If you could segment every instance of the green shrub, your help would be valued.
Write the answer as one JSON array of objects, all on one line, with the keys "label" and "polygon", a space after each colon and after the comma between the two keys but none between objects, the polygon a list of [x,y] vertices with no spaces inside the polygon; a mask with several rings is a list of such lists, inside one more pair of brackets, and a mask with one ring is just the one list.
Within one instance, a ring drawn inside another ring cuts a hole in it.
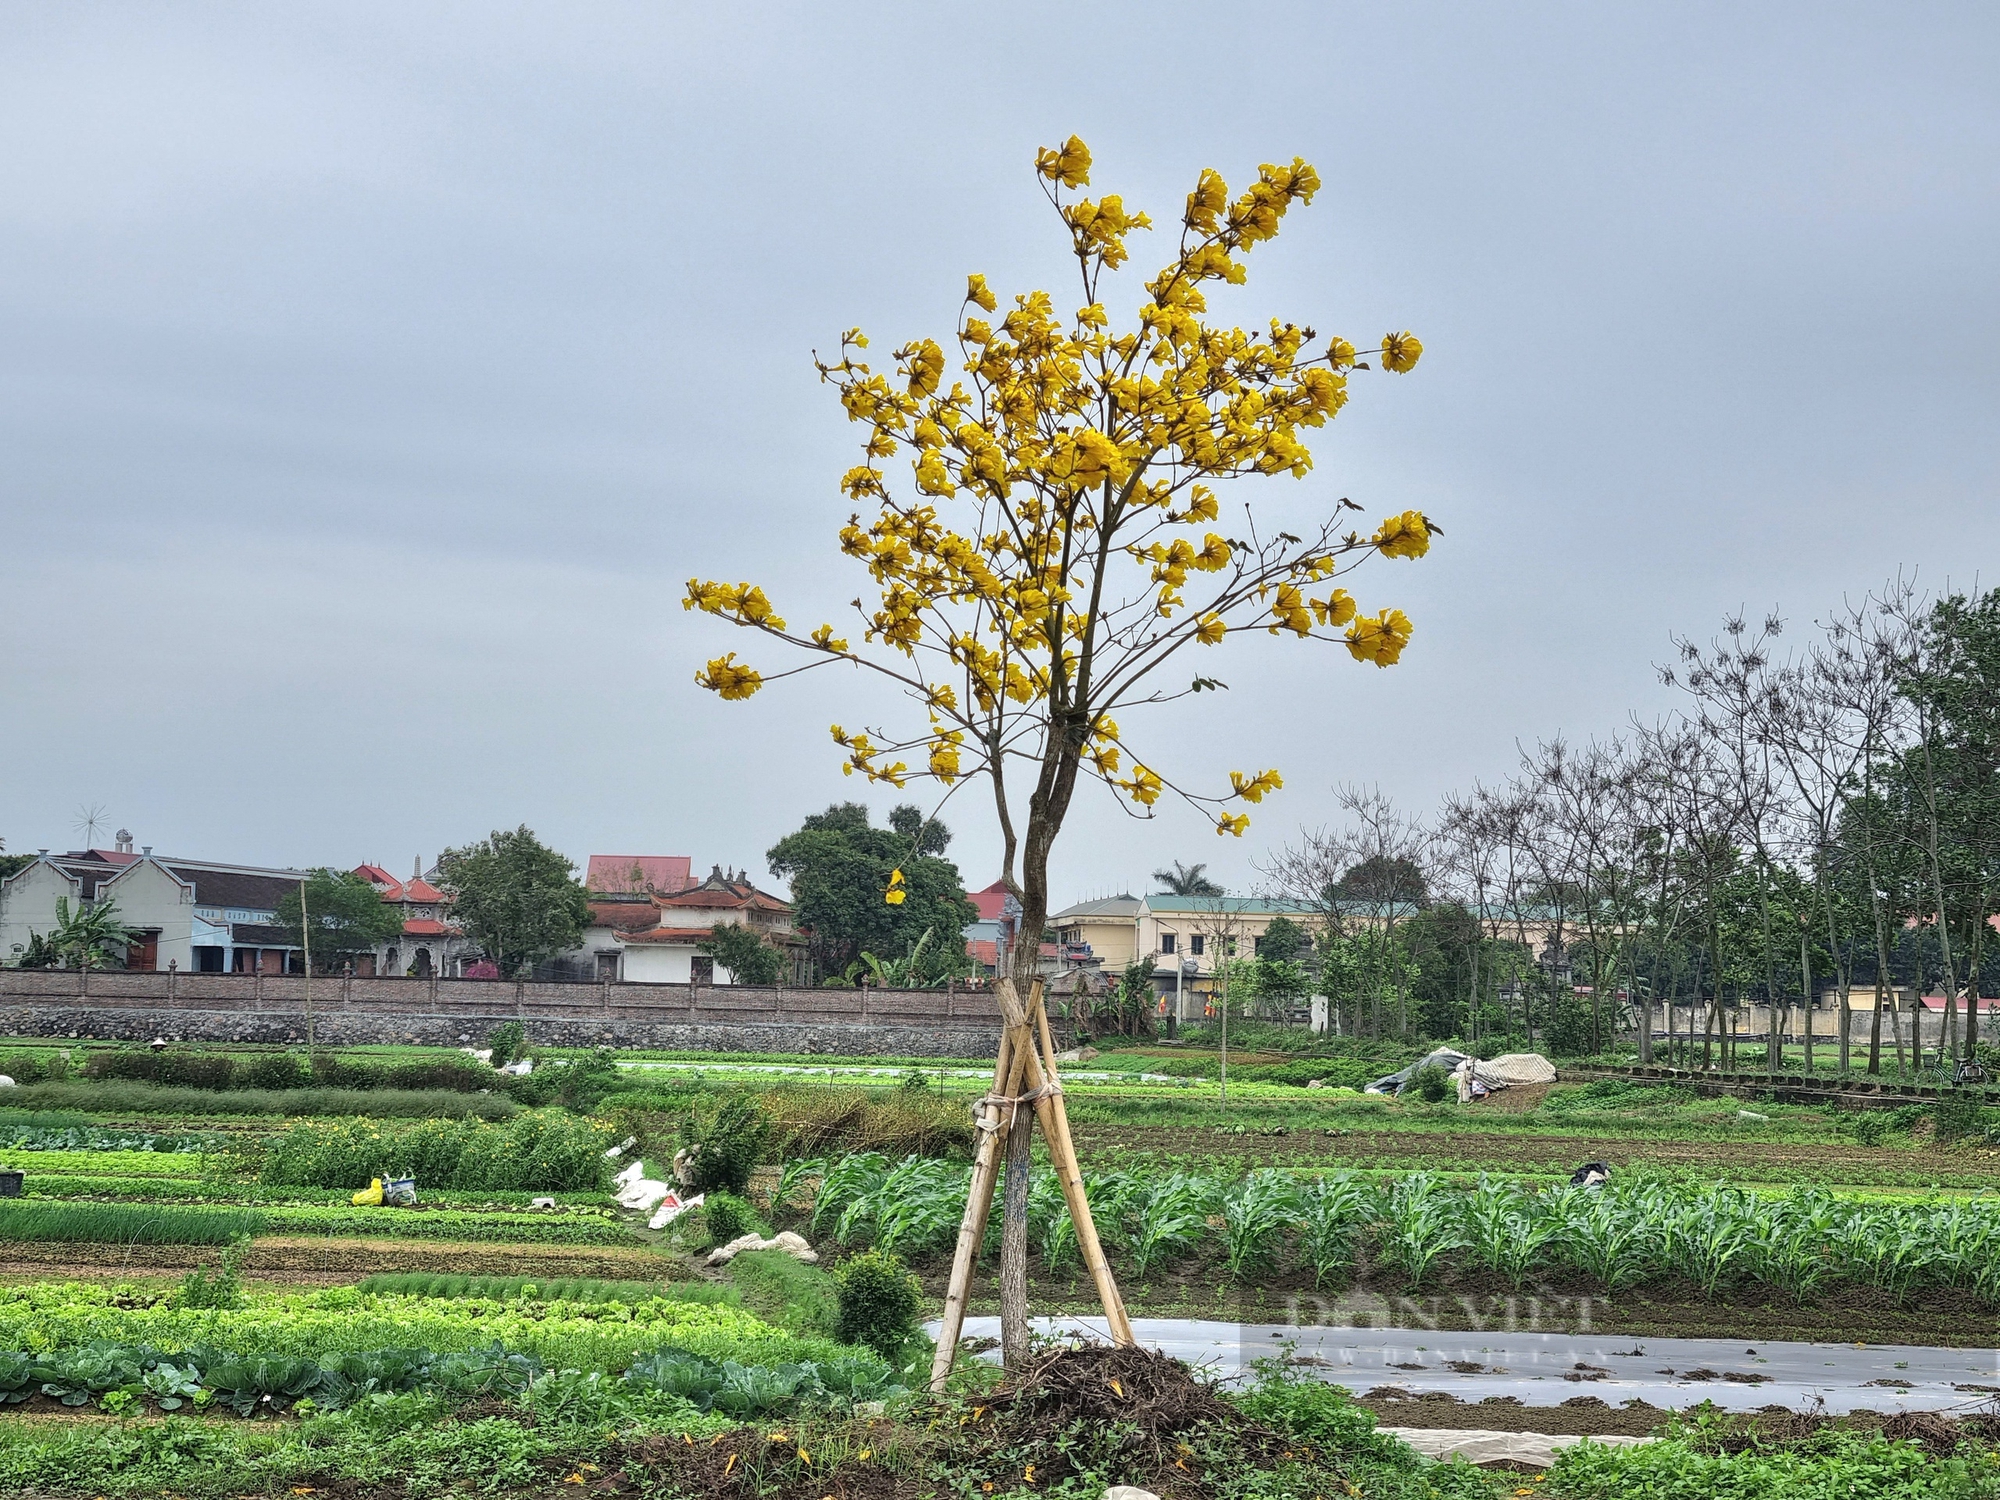
[{"label": "green shrub", "polygon": [[760,1160],[771,1126],[770,1118],[751,1095],[737,1095],[725,1101],[710,1124],[704,1128],[695,1114],[689,1114],[682,1130],[682,1141],[693,1154],[691,1166],[694,1190],[705,1194],[719,1189],[740,1196],[747,1191],[749,1180]]},{"label": "green shrub", "polygon": [[1889,1131],[1891,1120],[1885,1112],[1870,1110],[1860,1114],[1853,1122],[1853,1132],[1858,1143],[1867,1146],[1876,1146],[1882,1143]]},{"label": "green shrub", "polygon": [[223,1250],[220,1267],[211,1278],[205,1266],[198,1266],[186,1276],[170,1301],[172,1307],[188,1309],[235,1310],[244,1305],[239,1269],[249,1247],[249,1240],[236,1240]]},{"label": "green shrub", "polygon": [[298,1054],[290,1052],[273,1052],[245,1058],[237,1068],[236,1081],[249,1088],[280,1090],[302,1088],[314,1081],[309,1060]]},{"label": "green shrub", "polygon": [[764,1227],[751,1205],[733,1194],[717,1191],[706,1196],[702,1209],[710,1248],[724,1245],[747,1233],[755,1232],[762,1236]]},{"label": "green shrub", "polygon": [[848,1258],[834,1275],[838,1298],[837,1336],[844,1342],[864,1344],[893,1360],[917,1331],[923,1298],[920,1284],[894,1253],[870,1250]]},{"label": "green shrub", "polygon": [[55,1048],[31,1052],[19,1052],[0,1059],[0,1073],[23,1085],[48,1081],[59,1081],[69,1076],[70,1066],[68,1054]]},{"label": "green shrub", "polygon": [[524,1055],[526,1048],[526,1037],[524,1025],[517,1020],[506,1022],[495,1028],[487,1037],[487,1045],[492,1051],[491,1062],[496,1068],[512,1062]]},{"label": "green shrub", "polygon": [[594,1113],[606,1097],[624,1088],[628,1078],[617,1065],[615,1049],[601,1048],[575,1061],[547,1060],[528,1075],[504,1077],[503,1084],[509,1096],[532,1107],[559,1106],[577,1113]]},{"label": "green shrub", "polygon": [[1440,1103],[1453,1091],[1452,1077],[1440,1066],[1433,1064],[1420,1068],[1408,1085],[1422,1101],[1429,1103]]}]

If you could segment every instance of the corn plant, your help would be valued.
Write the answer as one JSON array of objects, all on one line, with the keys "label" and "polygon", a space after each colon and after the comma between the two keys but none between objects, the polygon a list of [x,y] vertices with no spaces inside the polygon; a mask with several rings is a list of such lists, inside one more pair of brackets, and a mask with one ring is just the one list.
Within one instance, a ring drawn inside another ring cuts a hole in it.
[{"label": "corn plant", "polygon": [[1735,1188],[1715,1187],[1662,1214],[1662,1234],[1666,1263],[1695,1280],[1704,1294],[1713,1297],[1749,1254],[1757,1211],[1757,1200]]},{"label": "corn plant", "polygon": [[1655,1217],[1646,1212],[1644,1198],[1592,1189],[1565,1187],[1549,1195],[1548,1214],[1568,1262],[1601,1282],[1608,1291],[1616,1291],[1641,1278],[1652,1266]]},{"label": "corn plant", "polygon": [[[810,1226],[816,1233],[828,1219],[837,1224],[856,1203],[863,1202],[888,1174],[889,1160],[879,1152],[852,1153],[830,1164],[822,1175],[810,1219]],[[836,1229],[837,1236],[845,1240],[845,1234]]]},{"label": "corn plant", "polygon": [[1379,1206],[1377,1194],[1350,1173],[1337,1173],[1309,1184],[1300,1195],[1297,1218],[1303,1252],[1318,1285],[1353,1264],[1358,1231],[1376,1216]]},{"label": "corn plant", "polygon": [[1896,1206],[1883,1204],[1857,1205],[1841,1226],[1834,1243],[1835,1252],[1851,1275],[1884,1290],[1900,1304],[1935,1261],[1935,1249]]},{"label": "corn plant", "polygon": [[1193,1251],[1208,1230],[1208,1219],[1216,1194],[1212,1179],[1179,1171],[1158,1181],[1133,1204],[1125,1240],[1136,1271],[1141,1276]]},{"label": "corn plant", "polygon": [[1466,1245],[1467,1237],[1445,1186],[1436,1174],[1421,1171],[1404,1178],[1390,1191],[1387,1207],[1387,1219],[1381,1242],[1383,1257],[1404,1272],[1412,1290],[1418,1289],[1443,1256]]},{"label": "corn plant", "polygon": [[1222,1195],[1223,1228],[1228,1272],[1239,1279],[1252,1269],[1273,1259],[1284,1232],[1296,1219],[1300,1201],[1299,1187],[1289,1176],[1267,1169],[1253,1172],[1242,1181],[1226,1189]]},{"label": "corn plant", "polygon": [[1517,1291],[1561,1224],[1561,1218],[1544,1208],[1533,1194],[1482,1173],[1473,1192],[1464,1205],[1463,1226],[1470,1250],[1477,1264],[1506,1277]]},{"label": "corn plant", "polygon": [[949,1243],[955,1238],[969,1191],[969,1169],[946,1162],[912,1155],[892,1169],[870,1196],[875,1248],[918,1255]]},{"label": "corn plant", "polygon": [[1757,1281],[1785,1290],[1801,1305],[1817,1290],[1833,1265],[1831,1246],[1837,1229],[1846,1216],[1843,1208],[1821,1189],[1807,1189],[1777,1201],[1765,1200],[1751,1225],[1748,1253],[1749,1272]]},{"label": "corn plant", "polygon": [[824,1177],[828,1163],[822,1158],[800,1157],[787,1160],[781,1164],[778,1180],[771,1194],[771,1207],[774,1212],[793,1205],[808,1183]]},{"label": "corn plant", "polygon": [[1976,1287],[1983,1272],[1987,1272],[2000,1257],[2000,1224],[1989,1206],[1961,1199],[1929,1207],[1921,1237],[1930,1248],[1929,1278],[1948,1285]]},{"label": "corn plant", "polygon": [[1028,1209],[1029,1234],[1038,1249],[1045,1269],[1054,1274],[1065,1270],[1079,1255],[1075,1226],[1069,1212],[1060,1181],[1053,1172],[1038,1172],[1031,1181]]}]

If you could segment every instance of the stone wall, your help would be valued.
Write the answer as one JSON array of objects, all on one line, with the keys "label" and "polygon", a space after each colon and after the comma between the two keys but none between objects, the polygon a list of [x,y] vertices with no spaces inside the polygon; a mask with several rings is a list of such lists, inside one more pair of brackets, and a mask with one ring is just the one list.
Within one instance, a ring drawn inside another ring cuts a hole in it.
[{"label": "stone wall", "polygon": [[309,1031],[315,1044],[415,1043],[457,1046],[479,1041],[504,1021],[519,1021],[534,1044],[725,1051],[920,1056],[992,1056],[1000,1032],[997,1004],[982,991],[789,990],[754,987],[360,978],[314,978],[292,976],[0,970],[0,1035],[53,1038],[304,1043]]},{"label": "stone wall", "polygon": [[[519,1019],[533,1044],[756,1053],[800,1053],[854,1056],[976,1057],[995,1054],[999,1029],[902,1023],[738,1021],[720,1018],[693,1023],[596,1017],[516,1016],[510,1012],[479,1016],[456,1011],[452,1015],[315,1013],[311,1032],[315,1045],[416,1044],[455,1046],[478,1042],[504,1021]],[[303,1012],[17,1005],[0,1007],[0,1036],[142,1041],[163,1037],[170,1041],[304,1044],[308,1036]]]}]

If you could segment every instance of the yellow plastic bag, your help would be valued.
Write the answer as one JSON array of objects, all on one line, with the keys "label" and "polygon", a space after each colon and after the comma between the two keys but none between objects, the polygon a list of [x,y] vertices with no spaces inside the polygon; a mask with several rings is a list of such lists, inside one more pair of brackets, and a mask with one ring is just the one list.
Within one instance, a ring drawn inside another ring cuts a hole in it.
[{"label": "yellow plastic bag", "polygon": [[384,1192],[382,1178],[373,1178],[369,1188],[355,1193],[351,1197],[351,1204],[358,1206],[380,1206],[384,1200]]}]

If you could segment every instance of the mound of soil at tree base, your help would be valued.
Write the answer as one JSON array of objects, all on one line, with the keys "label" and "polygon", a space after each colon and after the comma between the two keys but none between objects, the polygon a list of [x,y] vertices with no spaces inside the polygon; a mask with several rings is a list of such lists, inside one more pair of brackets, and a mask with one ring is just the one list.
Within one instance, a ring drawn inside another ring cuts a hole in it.
[{"label": "mound of soil at tree base", "polygon": [[1036,1487],[1057,1485],[1086,1467],[1169,1498],[1208,1494],[1203,1462],[1225,1453],[1232,1466],[1271,1467],[1294,1451],[1281,1435],[1245,1417],[1183,1364],[1147,1348],[1089,1344],[1043,1355],[989,1397],[970,1434],[976,1450],[990,1460],[1032,1469]]},{"label": "mound of soil at tree base", "polygon": [[[1233,1474],[1312,1456],[1236,1410],[1184,1365],[1148,1349],[1089,1345],[1047,1353],[976,1404],[920,1409],[907,1424],[878,1420],[806,1438],[811,1453],[800,1450],[801,1433],[782,1421],[740,1428],[706,1441],[662,1436],[637,1440],[622,1451],[628,1466],[643,1475],[646,1492],[786,1500],[918,1500],[948,1491],[944,1473],[962,1488],[990,1481],[995,1491],[1053,1489],[1086,1469],[1172,1500],[1202,1500],[1215,1492],[1204,1465],[1225,1463]],[[892,1447],[897,1455],[893,1470],[881,1461]],[[601,1487],[623,1494],[614,1479]]]}]

